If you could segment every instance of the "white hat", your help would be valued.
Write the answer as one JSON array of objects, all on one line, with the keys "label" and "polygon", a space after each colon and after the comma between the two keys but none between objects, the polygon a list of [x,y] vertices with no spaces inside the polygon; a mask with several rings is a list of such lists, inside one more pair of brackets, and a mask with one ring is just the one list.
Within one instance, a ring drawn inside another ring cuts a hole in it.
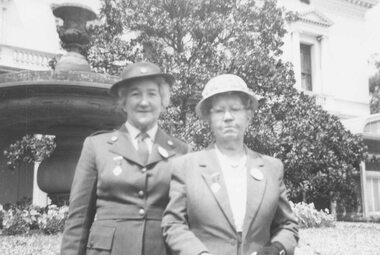
[{"label": "white hat", "polygon": [[213,95],[229,92],[240,92],[245,94],[249,97],[252,102],[253,110],[256,110],[258,107],[258,101],[255,95],[249,89],[247,85],[243,79],[236,75],[232,74],[223,74],[210,79],[206,84],[202,93],[202,97],[201,101],[197,104],[196,109],[196,113],[202,118],[206,117],[204,116],[205,108],[204,110],[206,100],[210,99]]}]

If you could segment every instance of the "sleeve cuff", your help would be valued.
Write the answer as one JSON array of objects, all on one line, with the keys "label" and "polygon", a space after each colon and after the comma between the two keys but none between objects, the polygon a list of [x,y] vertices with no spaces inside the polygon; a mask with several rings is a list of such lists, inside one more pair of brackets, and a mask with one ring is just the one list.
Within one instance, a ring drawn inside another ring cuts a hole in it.
[{"label": "sleeve cuff", "polygon": [[278,254],[281,255],[286,255],[286,252],[285,247],[279,242],[277,241],[272,243],[269,245],[277,249],[278,250]]}]

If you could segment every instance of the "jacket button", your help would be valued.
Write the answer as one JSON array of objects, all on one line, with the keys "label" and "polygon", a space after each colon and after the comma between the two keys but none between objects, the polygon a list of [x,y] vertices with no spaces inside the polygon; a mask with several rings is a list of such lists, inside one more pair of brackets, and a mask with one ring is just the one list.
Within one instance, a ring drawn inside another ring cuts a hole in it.
[{"label": "jacket button", "polygon": [[142,216],[145,214],[145,210],[144,209],[140,209],[139,211],[139,215]]},{"label": "jacket button", "polygon": [[144,197],[144,191],[140,190],[138,193],[138,195],[140,198]]},{"label": "jacket button", "polygon": [[145,173],[147,169],[145,167],[140,170],[144,173]]}]

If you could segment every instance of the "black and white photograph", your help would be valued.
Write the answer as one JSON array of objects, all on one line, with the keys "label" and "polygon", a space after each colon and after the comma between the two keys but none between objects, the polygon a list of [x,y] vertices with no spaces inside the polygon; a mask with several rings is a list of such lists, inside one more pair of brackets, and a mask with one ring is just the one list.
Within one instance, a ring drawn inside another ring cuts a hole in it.
[{"label": "black and white photograph", "polygon": [[380,0],[0,0],[0,255],[380,255]]}]

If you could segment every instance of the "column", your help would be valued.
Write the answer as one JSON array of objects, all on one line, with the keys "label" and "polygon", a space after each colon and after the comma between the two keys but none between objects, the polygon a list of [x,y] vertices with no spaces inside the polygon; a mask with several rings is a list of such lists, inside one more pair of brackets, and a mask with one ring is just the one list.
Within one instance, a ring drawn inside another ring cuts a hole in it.
[{"label": "column", "polygon": [[37,206],[44,207],[48,205],[49,203],[49,199],[46,193],[39,189],[37,182],[37,176],[38,168],[40,164],[40,162],[35,162],[34,165],[33,187],[33,193],[32,204]]},{"label": "column", "polygon": [[6,24],[7,12],[7,8],[6,6],[9,0],[0,0],[0,44],[6,44],[6,37],[5,39],[6,33]]},{"label": "column", "polygon": [[363,213],[363,217],[367,217],[368,215],[367,201],[366,186],[366,168],[365,163],[363,160],[360,165],[360,177],[361,193],[362,207]]}]

